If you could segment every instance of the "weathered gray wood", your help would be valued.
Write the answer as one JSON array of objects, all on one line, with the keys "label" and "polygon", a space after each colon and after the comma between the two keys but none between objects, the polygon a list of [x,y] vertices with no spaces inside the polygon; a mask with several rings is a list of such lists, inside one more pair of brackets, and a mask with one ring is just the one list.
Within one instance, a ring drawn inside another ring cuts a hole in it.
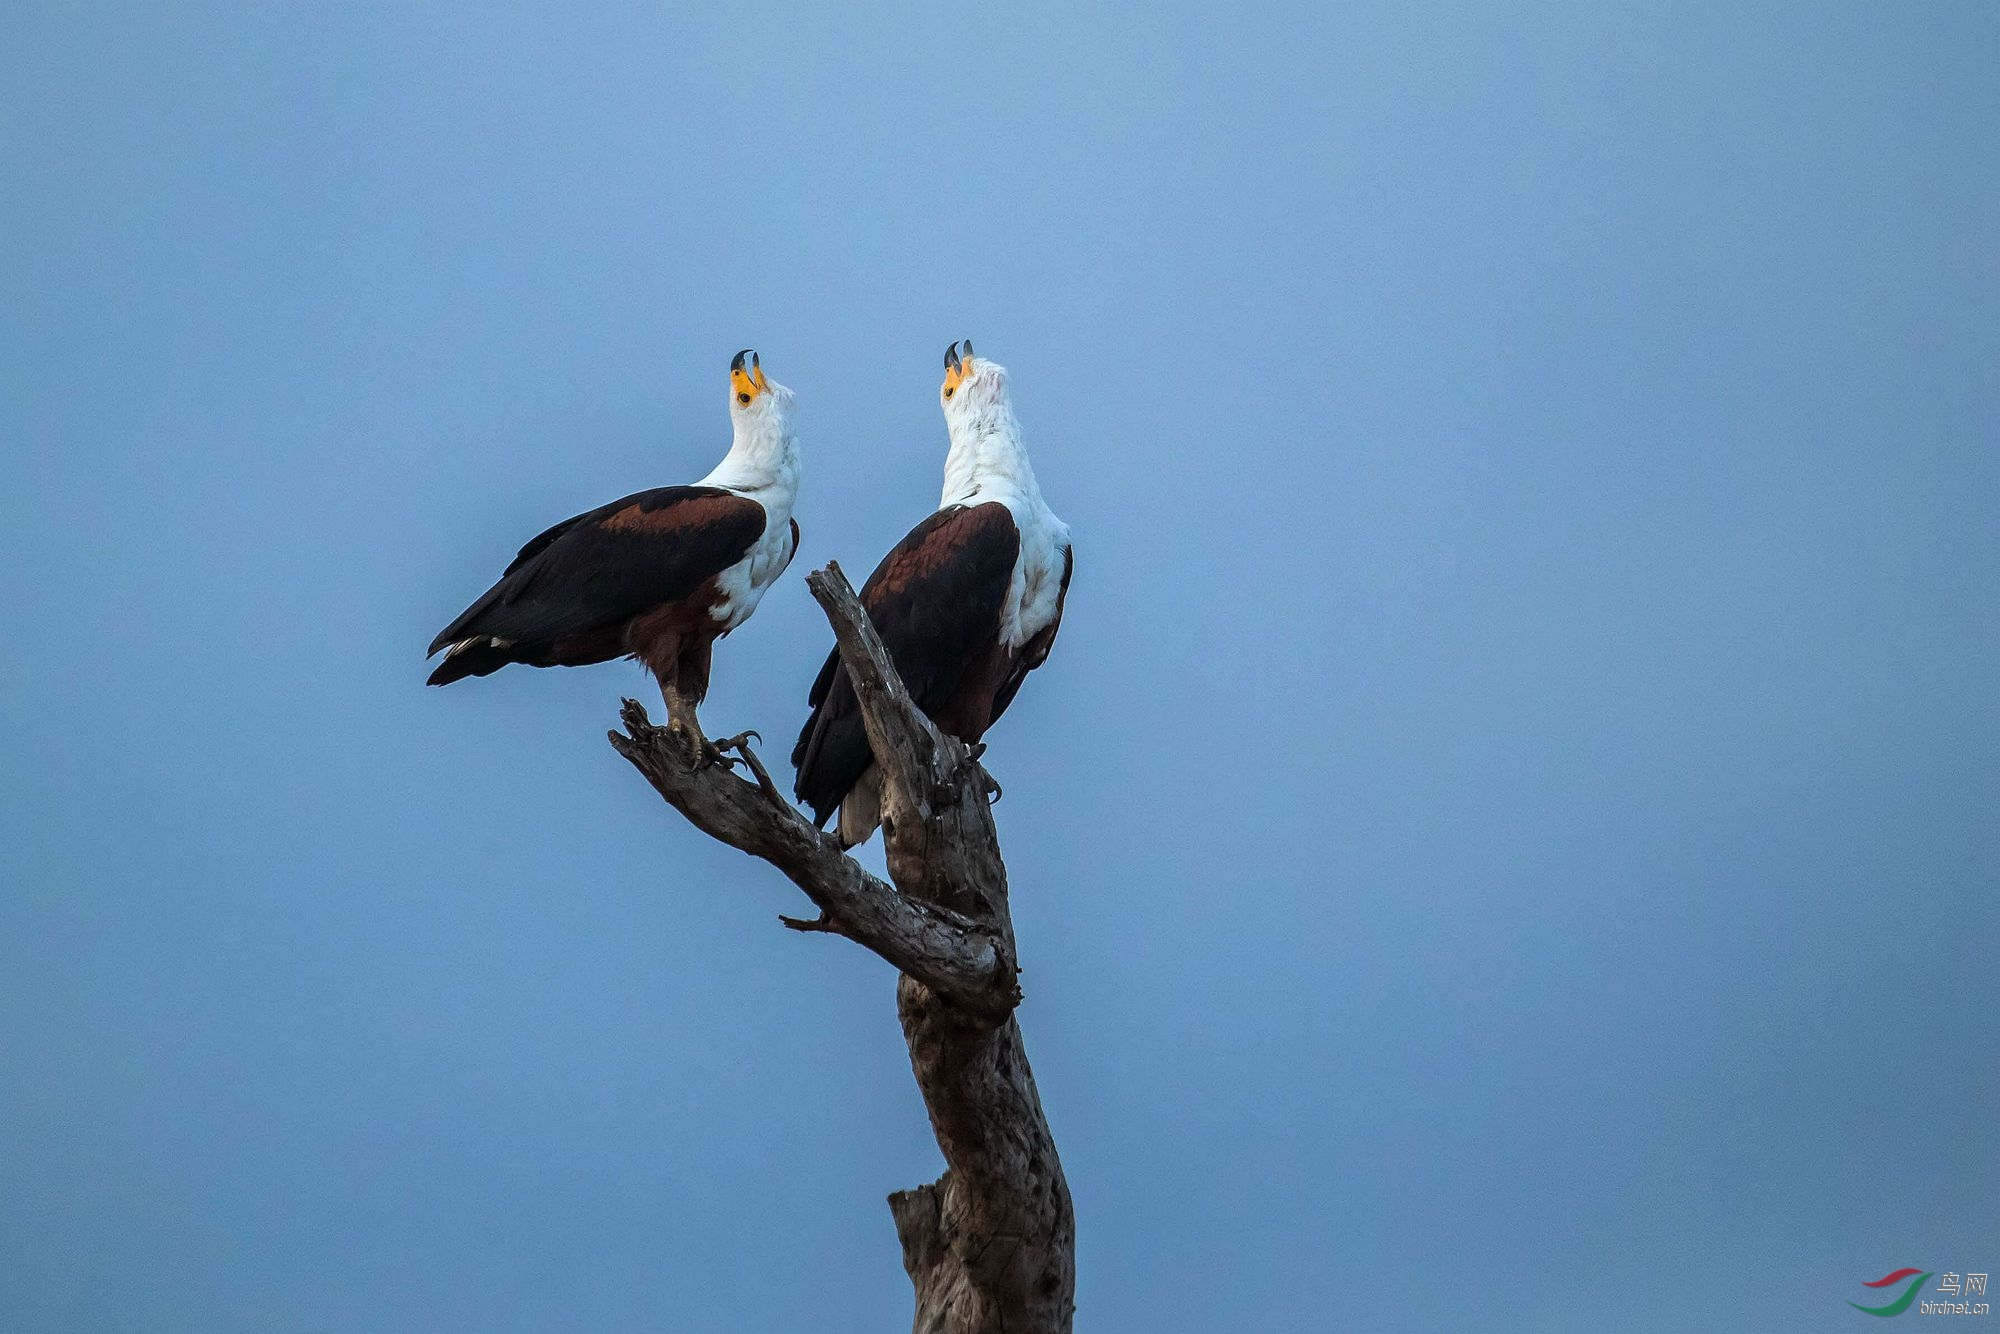
[{"label": "weathered gray wood", "polygon": [[916,1294],[916,1334],[1068,1334],[1074,1309],[1074,1224],[1071,1200],[1013,1013],[1020,999],[1005,870],[987,798],[992,782],[967,747],[939,732],[911,700],[858,599],[836,564],[806,580],[833,626],[839,653],[853,683],[883,784],[883,837],[894,888],[866,872],[782,798],[746,742],[730,743],[756,781],[745,781],[720,764],[705,766],[678,733],[652,726],[641,706],[629,699],[611,743],[699,830],[777,866],[820,908],[815,920],[782,919],[796,929],[843,934],[899,968],[898,1009],[917,1082],[948,1169],[937,1182],[890,1195],[891,1210]]},{"label": "weathered gray wood", "polygon": [[702,832],[772,864],[803,890],[821,912],[814,920],[783,919],[797,929],[824,931],[856,941],[974,1014],[996,1023],[1011,1011],[1017,995],[1010,949],[992,929],[935,904],[906,896],[867,872],[774,792],[737,776],[722,764],[697,769],[698,758],[681,733],[651,724],[642,705],[627,699],[621,715],[627,730],[608,734],[614,747],[647,777],[662,796]]},{"label": "weathered gray wood", "polygon": [[1069,1331],[1074,1308],[1074,1219],[1071,1198],[1014,1019],[996,1029],[980,1030],[956,1021],[945,1001],[906,974],[898,981],[898,1008],[917,1080],[948,1168],[939,1181],[890,1195],[889,1201],[918,1301],[914,1329],[920,1334]]}]

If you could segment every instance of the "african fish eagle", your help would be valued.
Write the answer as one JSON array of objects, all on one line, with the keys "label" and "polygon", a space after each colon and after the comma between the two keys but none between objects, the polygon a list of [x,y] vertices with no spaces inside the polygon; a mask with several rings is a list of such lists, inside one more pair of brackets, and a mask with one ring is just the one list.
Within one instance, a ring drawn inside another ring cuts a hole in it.
[{"label": "african fish eagle", "polygon": [[[911,696],[941,730],[971,745],[1010,705],[1027,674],[1046,660],[1059,626],[1073,565],[1069,528],[1046,505],[1029,462],[1008,396],[1005,368],[974,357],[970,340],[947,349],[941,401],[950,439],[941,504],[885,557],[864,585],[860,597]],[[797,795],[823,827],[837,808],[840,843],[850,848],[866,839],[880,823],[880,794],[871,752],[850,680],[836,653],[829,656],[809,694],[812,711],[793,751]]]},{"label": "african fish eagle", "polygon": [[723,460],[696,484],[643,490],[559,523],[527,543],[497,582],[438,635],[428,653],[447,652],[428,680],[439,686],[518,662],[537,667],[588,665],[628,655],[644,663],[659,682],[672,726],[708,754],[695,713],[709,686],[712,643],[745,621],[797,551],[800,530],[791,513],[800,477],[799,449],[790,425],[793,391],[767,378],[755,352],[738,352],[730,367],[732,443]]}]

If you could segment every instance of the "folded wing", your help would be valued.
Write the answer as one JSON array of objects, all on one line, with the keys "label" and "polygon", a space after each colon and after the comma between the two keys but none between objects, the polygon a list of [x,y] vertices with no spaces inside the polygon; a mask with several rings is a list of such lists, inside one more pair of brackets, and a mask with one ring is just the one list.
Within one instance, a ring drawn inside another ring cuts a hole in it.
[{"label": "folded wing", "polygon": [[[945,730],[974,740],[993,715],[992,707],[1013,663],[1000,642],[1002,611],[1020,549],[1020,534],[1010,511],[1001,503],[939,509],[916,527],[888,554],[863,586],[860,597],[914,701]],[[797,794],[823,825],[873,761],[852,687],[836,653],[829,656],[809,694],[812,712],[793,751]]]},{"label": "folded wing", "polygon": [[525,544],[499,581],[434,638],[429,653],[449,646],[450,651],[429,680],[440,685],[471,675],[485,675],[513,661],[541,666],[595,663],[630,651],[623,633],[636,619],[693,597],[718,575],[743,559],[762,535],[767,520],[764,506],[719,487],[677,486],[635,493],[556,525]]}]

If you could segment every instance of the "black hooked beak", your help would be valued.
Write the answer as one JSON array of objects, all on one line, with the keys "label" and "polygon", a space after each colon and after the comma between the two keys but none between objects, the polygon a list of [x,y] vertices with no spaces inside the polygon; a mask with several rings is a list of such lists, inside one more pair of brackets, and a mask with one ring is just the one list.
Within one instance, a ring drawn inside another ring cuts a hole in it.
[{"label": "black hooked beak", "polygon": [[733,372],[742,371],[746,358],[751,358],[754,366],[755,353],[750,349],[746,348],[738,352],[733,359],[729,368]]},{"label": "black hooked beak", "polygon": [[944,357],[944,364],[947,370],[958,370],[961,364],[958,348],[958,342],[954,341],[948,348]]},{"label": "black hooked beak", "polygon": [[963,340],[963,358],[968,361],[974,359],[974,351],[973,346],[969,338]]}]

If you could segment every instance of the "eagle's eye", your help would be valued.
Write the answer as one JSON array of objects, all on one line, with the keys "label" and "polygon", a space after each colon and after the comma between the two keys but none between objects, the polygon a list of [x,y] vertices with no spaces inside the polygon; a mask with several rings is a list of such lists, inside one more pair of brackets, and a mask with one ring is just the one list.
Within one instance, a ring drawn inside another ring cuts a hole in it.
[{"label": "eagle's eye", "polygon": [[955,392],[955,388],[946,388],[944,391],[944,395],[948,400]]},{"label": "eagle's eye", "polygon": [[756,353],[748,348],[737,354],[731,364],[730,381],[735,403],[740,406],[748,406],[762,393],[770,388]]}]

